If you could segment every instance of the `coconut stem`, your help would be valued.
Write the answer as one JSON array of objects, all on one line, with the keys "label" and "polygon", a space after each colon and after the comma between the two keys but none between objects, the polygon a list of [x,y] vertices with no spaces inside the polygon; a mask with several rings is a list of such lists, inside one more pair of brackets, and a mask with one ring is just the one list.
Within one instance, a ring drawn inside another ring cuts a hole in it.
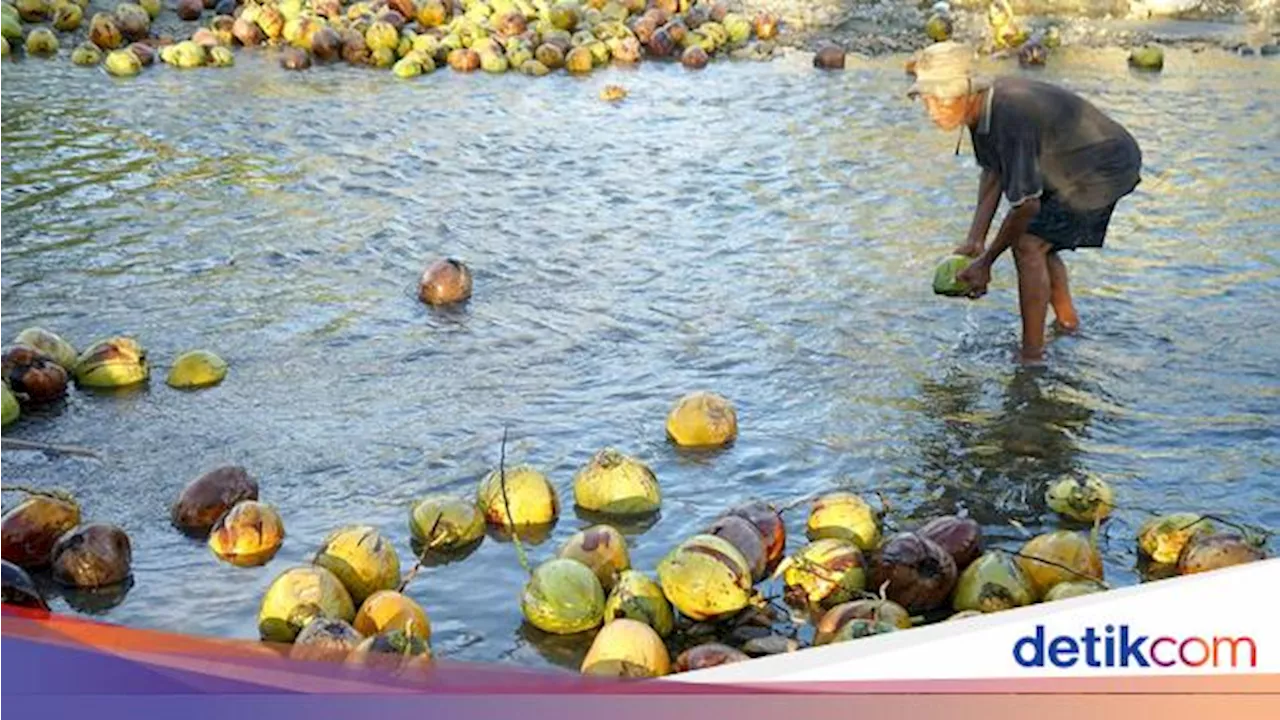
[{"label": "coconut stem", "polygon": [[427,555],[431,550],[431,541],[437,528],[443,517],[443,511],[437,517],[426,537],[427,541],[417,559],[416,563],[406,575],[396,592],[403,593],[407,587],[422,567]]},{"label": "coconut stem", "polygon": [[41,451],[53,455],[67,455],[87,457],[99,460],[103,459],[100,454],[91,449],[72,445],[57,445],[11,438],[2,438],[0,442],[0,449],[25,450]]},{"label": "coconut stem", "polygon": [[510,510],[505,473],[505,450],[507,442],[508,429],[504,426],[502,439],[500,447],[500,461],[499,465],[500,483],[507,523],[510,530],[520,564],[527,573],[533,575],[523,545],[519,537],[514,520]]}]

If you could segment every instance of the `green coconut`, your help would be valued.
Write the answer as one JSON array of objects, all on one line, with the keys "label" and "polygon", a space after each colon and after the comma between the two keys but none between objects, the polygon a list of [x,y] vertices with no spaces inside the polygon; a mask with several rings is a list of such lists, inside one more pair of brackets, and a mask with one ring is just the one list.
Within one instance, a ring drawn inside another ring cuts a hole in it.
[{"label": "green coconut", "polygon": [[413,538],[416,542],[431,550],[448,551],[465,547],[481,539],[484,533],[484,518],[474,504],[459,498],[443,495],[432,495],[422,499],[413,506],[409,514],[409,528]]},{"label": "green coconut", "polygon": [[1105,586],[1091,581],[1071,581],[1058,583],[1045,594],[1043,601],[1049,602],[1102,592],[1106,590]]},{"label": "green coconut", "polygon": [[11,53],[11,50],[9,42],[7,38],[0,37],[0,57],[9,57]]},{"label": "green coconut", "polygon": [[596,575],[587,566],[576,560],[557,557],[538,566],[525,586],[521,598],[521,611],[526,620],[537,629],[554,634],[572,634],[589,630],[599,626],[603,620],[605,600],[604,592]]},{"label": "green coconut", "polygon": [[578,532],[565,541],[558,552],[557,557],[574,559],[588,566],[597,576],[605,592],[609,592],[613,587],[619,574],[630,568],[630,559],[626,541],[622,534],[614,527],[607,525],[596,525]]},{"label": "green coconut", "polygon": [[392,69],[393,74],[403,79],[407,79],[416,77],[422,74],[422,66],[416,59],[406,56],[395,63]]},{"label": "green coconut", "polygon": [[[206,368],[204,379],[215,384],[225,377],[226,371],[226,365],[221,359],[211,353],[200,351],[206,358],[209,364]],[[208,50],[208,64],[212,67],[230,67],[234,65],[234,55],[229,47],[217,46]],[[203,387],[206,385],[199,385],[194,387]],[[218,363],[222,363],[220,369]]]},{"label": "green coconut", "polygon": [[371,52],[370,64],[379,68],[388,68],[393,66],[396,61],[395,49],[383,47],[376,49]]},{"label": "green coconut", "polygon": [[936,268],[933,279],[933,293],[950,297],[959,297],[967,295],[971,287],[957,278],[958,274],[970,265],[974,261],[970,257],[959,255],[953,255],[942,261]]},{"label": "green coconut", "polygon": [[912,618],[907,610],[893,601],[876,599],[864,599],[838,604],[824,613],[815,626],[814,645],[821,645],[830,643],[845,625],[854,620],[889,623],[900,629],[908,629],[912,627]]},{"label": "green coconut", "polygon": [[873,620],[861,618],[856,618],[848,621],[839,626],[826,643],[829,644],[849,641],[870,636],[894,632],[900,629],[891,622]]},{"label": "green coconut", "polygon": [[[95,45],[91,43],[85,42],[75,48],[72,53],[71,58],[72,63],[79,66],[92,66],[100,64],[104,57],[101,50]],[[73,369],[74,364],[70,365]],[[68,366],[63,365],[64,368]]]},{"label": "green coconut", "polygon": [[0,392],[0,407],[2,407],[2,426],[7,427],[11,424],[19,419],[21,413],[19,404],[15,397],[8,387],[7,383],[4,383]]},{"label": "green coconut", "polygon": [[950,18],[941,14],[934,14],[927,21],[924,28],[926,36],[935,42],[942,42],[946,41],[950,38],[953,31],[953,25]]},{"label": "green coconut", "polygon": [[23,21],[35,23],[43,21],[47,16],[51,9],[48,0],[16,0],[15,5],[17,12]]},{"label": "green coconut", "polygon": [[258,616],[259,635],[263,640],[287,643],[293,642],[300,632],[318,617],[352,623],[356,610],[351,597],[341,581],[326,568],[315,566],[304,566],[289,569],[277,576],[263,597]]},{"label": "green coconut", "polygon": [[519,67],[520,71],[524,74],[537,77],[545,76],[551,72],[550,68],[537,60],[528,60]]},{"label": "green coconut", "polygon": [[1170,514],[1150,519],[1141,526],[1138,532],[1138,547],[1141,554],[1157,563],[1172,564],[1176,562],[1185,545],[1194,538],[1213,533],[1215,528],[1213,523],[1198,513],[1185,513]]},{"label": "green coconut", "polygon": [[738,612],[748,604],[752,587],[750,564],[730,542],[715,535],[701,534],[690,538],[673,549],[660,563],[657,570],[660,586],[671,604],[684,615],[696,620],[714,619]]},{"label": "green coconut", "polygon": [[866,588],[867,570],[863,554],[857,545],[847,540],[834,538],[823,538],[810,543],[794,555],[783,560],[775,572],[775,577],[780,575],[784,582],[786,599],[792,606],[827,608],[849,601]]},{"label": "green coconut", "polygon": [[138,4],[145,10],[152,20],[156,19],[161,12],[163,7],[162,0],[139,0]]},{"label": "green coconut", "polygon": [[134,76],[141,72],[142,66],[137,55],[127,49],[114,50],[107,54],[104,63],[104,68],[108,74],[119,77],[129,77]]},{"label": "green coconut", "polygon": [[183,69],[189,69],[203,66],[207,58],[207,52],[204,47],[192,41],[188,40],[166,47],[161,53],[161,59],[167,63]]},{"label": "green coconut", "polygon": [[588,464],[576,473],[574,479],[574,495],[576,505],[586,510],[614,516],[637,516],[650,514],[658,510],[661,504],[661,492],[656,476],[647,465],[612,448],[605,448],[594,455]]},{"label": "green coconut", "polygon": [[[224,379],[227,373],[227,363],[214,353],[204,350],[194,350],[181,355],[176,359],[167,376],[166,383],[171,387],[183,389],[203,388],[216,385]],[[208,50],[212,66],[224,61],[229,65],[234,61],[228,48],[216,47]],[[219,60],[219,51],[223,51],[229,59]]]},{"label": "green coconut", "polygon": [[0,24],[0,33],[6,41],[10,41],[17,43],[23,39],[23,33],[20,20],[9,14],[5,14]]},{"label": "green coconut", "polygon": [[1030,580],[1010,555],[999,551],[989,551],[978,557],[960,575],[953,593],[953,609],[957,611],[976,610],[986,613],[1009,609],[1031,604],[1035,599]]},{"label": "green coconut", "polygon": [[1161,71],[1164,64],[1164,52],[1160,47],[1153,45],[1147,45],[1132,50],[1128,59],[1128,64],[1135,69],[1146,71]]},{"label": "green coconut", "polygon": [[72,32],[78,29],[82,23],[83,15],[83,10],[80,6],[70,2],[66,2],[59,5],[55,8],[52,21],[55,28],[63,32]]},{"label": "green coconut", "polygon": [[28,55],[37,56],[55,55],[60,47],[56,36],[49,28],[37,28],[29,33],[26,39],[25,48]]},{"label": "green coconut", "polygon": [[1099,478],[1091,476],[1083,479],[1072,477],[1064,478],[1050,486],[1046,493],[1046,503],[1050,509],[1062,516],[1081,522],[1091,522],[1107,517],[1114,506],[1114,492],[1108,483]]},{"label": "green coconut", "polygon": [[752,24],[745,16],[734,13],[730,13],[726,15],[722,24],[728,36],[728,41],[735,45],[741,44],[748,41],[752,31]]},{"label": "green coconut", "polygon": [[494,74],[498,74],[505,73],[509,68],[509,62],[504,54],[495,52],[485,52],[480,54],[480,64],[483,71]]},{"label": "green coconut", "polygon": [[670,635],[674,628],[674,615],[671,605],[656,582],[643,573],[635,570],[624,570],[619,576],[607,598],[604,611],[604,623],[607,624],[616,619],[627,618],[649,624],[662,638]]},{"label": "green coconut", "polygon": [[327,569],[340,579],[349,592],[352,600],[358,607],[367,598],[379,590],[397,589],[401,581],[399,557],[393,545],[384,538],[375,527],[365,525],[350,525],[335,530],[325,540],[314,561],[316,565]]},{"label": "green coconut", "polygon": [[[74,374],[77,383],[83,386],[107,388],[131,386],[146,381],[150,375],[146,352],[137,341],[126,337],[116,337],[95,342],[77,358]],[[115,51],[106,57],[106,70],[113,75],[122,74],[116,71],[120,63],[125,61],[118,58]],[[133,58],[132,65],[140,70],[141,65],[136,55],[127,51],[122,51]]]},{"label": "green coconut", "polygon": [[576,4],[566,3],[558,3],[551,8],[549,15],[549,20],[554,27],[561,30],[572,31],[578,25],[581,15],[581,10]]}]

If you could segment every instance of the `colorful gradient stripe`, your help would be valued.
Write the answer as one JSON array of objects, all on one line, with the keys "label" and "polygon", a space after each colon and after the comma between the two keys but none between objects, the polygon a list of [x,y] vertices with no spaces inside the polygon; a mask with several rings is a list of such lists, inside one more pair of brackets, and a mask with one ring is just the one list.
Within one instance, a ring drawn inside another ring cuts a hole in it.
[{"label": "colorful gradient stripe", "polygon": [[403,719],[489,717],[558,720],[577,717],[614,720],[660,720],[683,717],[785,720],[816,718],[889,718],[945,715],[950,720],[984,720],[1005,716],[1094,720],[1098,716],[1168,713],[1175,718],[1198,712],[1243,719],[1280,717],[1280,675],[857,682],[736,685],[709,685],[660,681],[610,681],[560,672],[527,670],[512,666],[457,663],[440,660],[427,672],[399,676],[381,669],[289,660],[284,648],[257,642],[201,638],[126,628],[81,619],[6,607],[3,614],[0,678],[7,707],[35,712],[42,718],[177,718],[181,720],[244,718],[280,720],[344,717]]}]

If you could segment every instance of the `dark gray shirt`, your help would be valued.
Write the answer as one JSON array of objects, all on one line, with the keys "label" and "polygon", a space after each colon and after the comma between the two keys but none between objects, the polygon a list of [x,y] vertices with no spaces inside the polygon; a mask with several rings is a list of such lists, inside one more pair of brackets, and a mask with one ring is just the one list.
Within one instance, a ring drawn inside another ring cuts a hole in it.
[{"label": "dark gray shirt", "polygon": [[1105,208],[1133,190],[1140,181],[1141,152],[1137,143],[1125,128],[1078,95],[1052,84],[1018,77],[1004,77],[994,80],[976,128],[970,128],[978,165],[999,173],[1003,193],[1014,206],[1048,191],[1065,205],[1083,210]]}]

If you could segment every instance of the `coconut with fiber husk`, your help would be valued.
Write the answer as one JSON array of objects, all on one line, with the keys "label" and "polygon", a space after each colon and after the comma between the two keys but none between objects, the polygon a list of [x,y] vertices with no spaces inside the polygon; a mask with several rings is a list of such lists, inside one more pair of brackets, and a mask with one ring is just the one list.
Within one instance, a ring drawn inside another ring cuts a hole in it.
[{"label": "coconut with fiber husk", "polygon": [[596,525],[573,534],[560,548],[557,557],[577,560],[591,569],[596,575],[604,591],[608,592],[613,588],[620,573],[630,568],[630,560],[625,539],[617,529],[608,525]]},{"label": "coconut with fiber husk", "polygon": [[980,525],[972,519],[953,516],[943,516],[929,521],[914,532],[918,535],[935,542],[951,555],[958,571],[962,571],[983,552],[983,542]]},{"label": "coconut with fiber husk", "polygon": [[1069,581],[1056,584],[1043,598],[1044,603],[1106,591],[1106,587],[1099,583],[1091,581]]},{"label": "coconut with fiber husk", "polygon": [[879,521],[874,509],[859,496],[848,492],[837,492],[824,495],[816,499],[811,507],[806,526],[806,534],[809,539],[836,538],[852,542],[862,550],[869,551],[876,548],[880,538]]},{"label": "coconut with fiber husk", "polygon": [[741,517],[727,515],[716,519],[704,530],[708,534],[721,537],[733,544],[748,561],[750,567],[753,582],[758,582],[764,578],[768,571],[768,560],[763,537],[753,524]]},{"label": "coconut with fiber husk", "polygon": [[1000,611],[1031,604],[1036,601],[1030,580],[1010,555],[998,550],[985,553],[972,562],[960,575],[953,594],[952,606],[955,611],[974,610],[986,613]]},{"label": "coconut with fiber husk", "polygon": [[393,545],[383,537],[377,529],[368,525],[348,525],[333,531],[324,541],[314,560],[315,565],[328,569],[343,583],[357,607],[376,591],[397,588],[401,581],[399,557]]},{"label": "coconut with fiber husk", "polygon": [[771,572],[781,561],[785,555],[786,535],[785,524],[781,516],[773,506],[763,501],[753,501],[730,508],[724,515],[740,517],[750,522],[760,534],[764,542],[767,572]]},{"label": "coconut with fiber husk", "polygon": [[[467,300],[472,295],[472,274],[466,265],[452,257],[433,262],[423,273],[419,281],[419,299],[431,305],[441,305],[457,303]],[[455,70],[468,71],[476,69],[482,60],[474,50],[460,49],[449,53],[449,63]]]},{"label": "coconut with fiber husk", "polygon": [[26,569],[40,569],[50,564],[54,547],[60,538],[79,524],[81,517],[79,506],[69,497],[54,497],[47,495],[31,495],[5,513],[0,524],[0,555],[6,560]]},{"label": "coconut with fiber husk", "polygon": [[1132,50],[1128,59],[1129,66],[1135,69],[1143,71],[1161,71],[1164,63],[1164,53],[1160,47],[1149,44]]},{"label": "coconut with fiber husk", "polygon": [[581,673],[585,675],[615,677],[659,677],[670,673],[670,657],[661,637],[649,626],[640,622],[623,618],[605,625],[596,635],[580,668]]},{"label": "coconut with fiber husk", "polygon": [[432,655],[429,643],[421,638],[407,634],[402,631],[395,630],[366,638],[353,650],[344,663],[347,667],[361,667],[370,668],[399,675],[419,675],[430,669],[432,664]]},{"label": "coconut with fiber husk", "polygon": [[171,522],[179,529],[190,534],[201,536],[209,532],[219,518],[237,504],[246,500],[257,500],[259,495],[258,484],[243,467],[227,465],[216,468],[200,476],[186,485],[171,509]]},{"label": "coconut with fiber husk", "polygon": [[913,533],[900,533],[890,537],[872,556],[870,585],[875,588],[884,588],[885,597],[896,602],[914,614],[930,611],[944,605],[956,583],[957,571],[953,557],[938,544]]},{"label": "coconut with fiber husk", "polygon": [[659,564],[657,569],[660,586],[671,604],[684,615],[695,620],[710,620],[734,614],[748,605],[752,587],[750,564],[730,542],[714,535],[700,534],[687,539],[667,554]]},{"label": "coconut with fiber husk", "polygon": [[543,473],[528,465],[519,465],[511,468],[494,470],[480,483],[477,492],[477,506],[488,524],[502,528],[551,525],[557,520],[559,513],[559,500],[555,489]]},{"label": "coconut with fiber husk", "polygon": [[413,506],[409,515],[409,528],[414,542],[431,551],[447,552],[464,548],[482,539],[484,532],[484,518],[473,502],[447,495],[432,495],[422,499]]},{"label": "coconut with fiber husk", "polygon": [[72,345],[54,332],[40,327],[33,327],[22,330],[13,341],[15,345],[32,348],[47,356],[69,372],[74,370],[78,357],[78,353]]},{"label": "coconut with fiber husk", "polygon": [[182,389],[193,389],[209,387],[220,383],[227,374],[227,363],[217,355],[207,350],[194,350],[182,354],[176,359],[167,376],[166,383],[171,387]]},{"label": "coconut with fiber husk", "polygon": [[731,401],[721,395],[707,391],[697,391],[686,395],[678,400],[667,415],[666,428],[668,438],[678,446],[687,447],[716,447],[729,444],[736,438],[738,429],[736,409]]},{"label": "coconut with fiber husk", "polygon": [[258,615],[258,626],[260,637],[267,641],[291,643],[304,628],[318,617],[351,622],[355,615],[355,606],[349,593],[337,576],[323,567],[312,565],[288,569],[275,578],[264,595]]},{"label": "coconut with fiber husk", "polygon": [[17,565],[4,559],[1,564],[3,569],[0,573],[0,585],[2,585],[2,601],[4,605],[47,611],[49,607],[41,592],[27,572]]},{"label": "coconut with fiber husk", "polygon": [[72,63],[79,66],[89,66],[98,65],[102,60],[104,56],[101,50],[95,45],[89,42],[85,42],[75,48],[72,53],[71,58]]},{"label": "coconut with fiber husk", "polygon": [[968,295],[971,289],[969,285],[958,278],[958,274],[966,268],[973,262],[973,258],[961,255],[952,255],[939,263],[935,270],[932,283],[933,293],[949,297],[962,297]]},{"label": "coconut with fiber husk", "polygon": [[784,599],[792,607],[825,610],[851,600],[866,588],[866,565],[864,555],[856,545],[846,540],[834,538],[824,538],[812,542],[782,562],[775,571],[774,576],[781,576],[785,586]]},{"label": "coconut with fiber husk", "polygon": [[575,474],[573,485],[575,504],[584,510],[605,515],[624,517],[648,515],[657,511],[661,504],[661,492],[656,476],[649,467],[637,459],[624,454],[612,448],[605,448],[594,455],[588,463]]},{"label": "coconut with fiber husk", "polygon": [[671,606],[658,584],[643,573],[633,570],[625,570],[619,576],[605,602],[603,622],[607,624],[619,618],[627,618],[648,624],[662,637],[668,636],[674,628],[674,615]]},{"label": "coconut with fiber husk", "polygon": [[397,630],[426,641],[430,640],[431,626],[426,612],[417,602],[397,591],[391,590],[380,590],[367,598],[359,607],[353,623],[355,630],[366,637]]},{"label": "coconut with fiber husk", "polygon": [[1114,490],[1104,481],[1092,475],[1086,478],[1066,477],[1052,484],[1046,492],[1045,499],[1049,508],[1060,515],[1079,522],[1093,522],[1107,517],[1114,504]]},{"label": "coconut with fiber husk", "polygon": [[68,372],[51,357],[33,348],[21,345],[16,345],[6,350],[0,360],[0,375],[5,383],[18,398],[29,404],[43,404],[52,402],[65,395],[68,381]]},{"label": "coconut with fiber husk", "polygon": [[7,382],[0,385],[0,408],[2,408],[2,421],[0,421],[0,426],[7,427],[20,418],[21,413],[20,406],[16,398],[9,388]]},{"label": "coconut with fiber husk", "polygon": [[103,63],[105,71],[112,76],[121,77],[129,77],[137,75],[141,70],[143,65],[137,54],[128,48],[121,50],[115,50],[107,54]]},{"label": "coconut with fiber husk", "polygon": [[1017,563],[1029,579],[1036,598],[1043,598],[1057,583],[1092,579],[1100,581],[1104,578],[1101,555],[1084,534],[1064,530],[1039,535],[1028,541],[1020,550]]},{"label": "coconut with fiber husk", "polygon": [[829,643],[842,626],[853,620],[863,620],[888,623],[900,629],[908,629],[912,627],[911,615],[901,606],[889,600],[873,599],[864,599],[842,603],[833,607],[824,613],[816,624],[814,643],[818,645]]},{"label": "coconut with fiber husk", "polygon": [[115,337],[92,343],[77,359],[74,373],[77,384],[86,387],[108,388],[132,386],[146,381],[150,375],[146,352],[136,340],[126,337]]},{"label": "coconut with fiber husk", "polygon": [[718,643],[705,643],[690,648],[678,655],[672,669],[673,673],[680,673],[704,669],[733,663],[746,661],[750,659],[746,654],[732,647]]},{"label": "coconut with fiber husk", "polygon": [[1185,545],[1193,538],[1213,533],[1215,529],[1213,522],[1197,513],[1174,513],[1150,519],[1141,526],[1138,532],[1138,548],[1141,555],[1157,563],[1164,564],[1176,563]]},{"label": "coconut with fiber husk", "polygon": [[521,611],[526,620],[535,627],[547,633],[565,635],[587,631],[600,625],[603,620],[605,596],[597,576],[587,566],[576,560],[565,558],[557,558],[545,562],[535,568],[521,595]]},{"label": "coconut with fiber husk", "polygon": [[220,517],[211,530],[208,542],[210,550],[219,558],[233,565],[244,567],[260,566],[271,560],[279,549],[285,536],[283,521],[275,509],[268,505],[252,500],[245,500],[238,503],[228,512]]},{"label": "coconut with fiber husk", "polygon": [[829,70],[843,69],[845,66],[845,51],[836,45],[828,44],[820,48],[814,55],[813,64],[815,68]]},{"label": "coconut with fiber husk", "polygon": [[55,543],[51,554],[52,578],[63,586],[77,588],[98,588],[122,583],[131,577],[132,547],[127,535],[119,526],[103,523],[95,523],[80,526],[66,533]]},{"label": "coconut with fiber husk", "polygon": [[323,617],[317,617],[310,622],[297,634],[289,653],[289,657],[294,660],[339,662],[345,660],[364,638],[345,620]]},{"label": "coconut with fiber husk", "polygon": [[1258,543],[1238,534],[1232,533],[1216,533],[1196,537],[1189,541],[1183,548],[1177,561],[1177,570],[1180,575],[1189,575],[1262,560],[1266,558],[1266,553]]}]

